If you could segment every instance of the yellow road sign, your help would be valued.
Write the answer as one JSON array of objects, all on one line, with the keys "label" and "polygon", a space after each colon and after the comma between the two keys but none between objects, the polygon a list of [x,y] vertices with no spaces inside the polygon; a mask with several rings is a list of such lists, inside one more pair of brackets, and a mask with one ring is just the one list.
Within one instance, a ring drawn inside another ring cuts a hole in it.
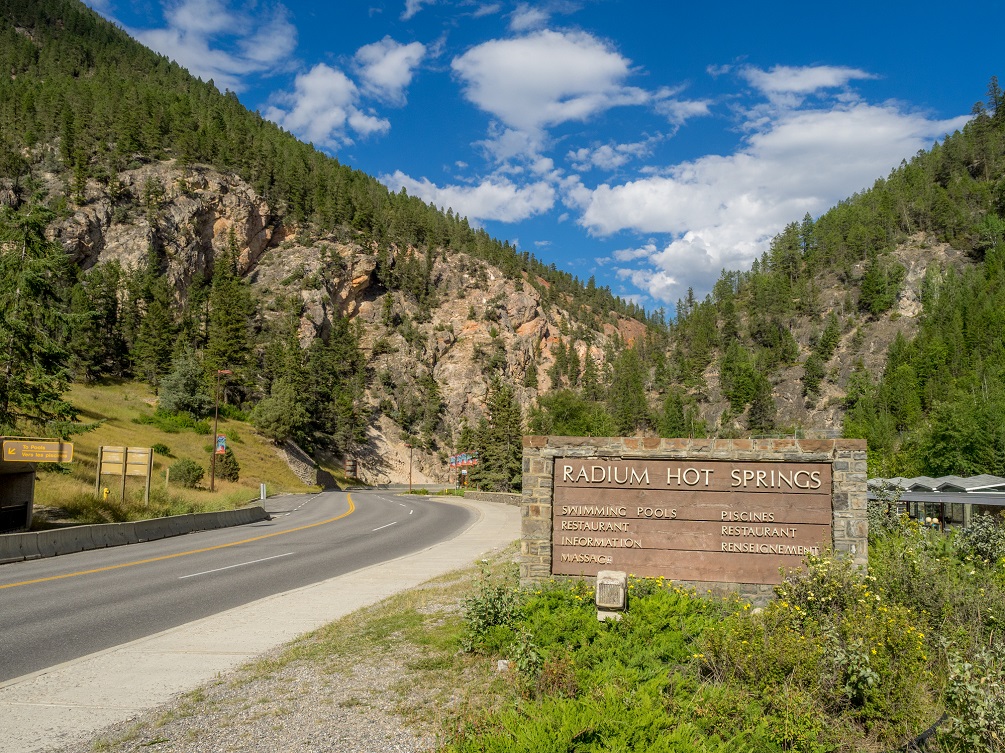
[{"label": "yellow road sign", "polygon": [[2,456],[4,461],[17,462],[71,462],[73,457],[73,444],[59,441],[31,440],[3,440]]}]

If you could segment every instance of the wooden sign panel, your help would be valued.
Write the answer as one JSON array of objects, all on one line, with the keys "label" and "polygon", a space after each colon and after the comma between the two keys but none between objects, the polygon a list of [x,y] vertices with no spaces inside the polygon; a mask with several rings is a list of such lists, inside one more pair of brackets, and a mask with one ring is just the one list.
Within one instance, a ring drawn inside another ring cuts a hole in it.
[{"label": "wooden sign panel", "polygon": [[831,465],[827,463],[791,463],[694,460],[609,460],[602,458],[556,458],[554,465],[552,551],[552,573],[558,575],[595,575],[600,569],[622,570],[638,576],[662,576],[675,580],[768,584],[780,583],[779,567],[797,567],[807,553],[817,553],[832,541]]},{"label": "wooden sign panel", "polygon": [[3,440],[2,454],[3,460],[9,462],[51,462],[58,463],[71,462],[73,457],[73,444],[59,441],[27,440]]},{"label": "wooden sign panel", "polygon": [[148,476],[152,452],[151,448],[103,446],[101,450],[101,463],[100,474],[107,475]]}]

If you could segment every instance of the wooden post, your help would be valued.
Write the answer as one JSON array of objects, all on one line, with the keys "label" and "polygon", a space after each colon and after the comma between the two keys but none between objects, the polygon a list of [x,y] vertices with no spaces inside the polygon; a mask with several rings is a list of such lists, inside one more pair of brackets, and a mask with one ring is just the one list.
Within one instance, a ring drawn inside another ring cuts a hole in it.
[{"label": "wooden post", "polygon": [[145,506],[149,506],[151,485],[153,460],[153,450],[148,448],[147,463],[147,469],[145,483]]},{"label": "wooden post", "polygon": [[100,495],[100,487],[101,473],[103,458],[103,446],[99,445],[98,449],[96,473],[95,492],[96,497]]},{"label": "wooden post", "polygon": [[123,505],[125,503],[126,481],[127,463],[129,447],[124,447],[122,455],[122,466],[121,473],[122,477],[121,488],[120,501]]}]

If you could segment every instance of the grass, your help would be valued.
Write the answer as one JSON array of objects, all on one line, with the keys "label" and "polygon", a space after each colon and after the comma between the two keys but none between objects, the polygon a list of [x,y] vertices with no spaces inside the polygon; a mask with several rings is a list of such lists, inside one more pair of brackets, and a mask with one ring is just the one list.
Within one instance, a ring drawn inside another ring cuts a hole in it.
[{"label": "grass", "polygon": [[[45,527],[54,521],[77,523],[115,522],[191,512],[232,509],[259,498],[260,483],[265,483],[268,494],[308,492],[317,488],[304,485],[277,454],[271,442],[257,434],[249,424],[223,417],[219,419],[219,433],[226,435],[241,468],[239,482],[230,482],[217,477],[213,493],[208,490],[211,437],[190,431],[167,432],[150,423],[136,423],[133,419],[153,413],[157,399],[148,386],[139,382],[110,382],[91,385],[73,384],[65,397],[78,409],[81,422],[98,424],[94,430],[73,436],[74,456],[72,463],[61,466],[40,466],[35,493],[36,527]],[[155,447],[150,506],[143,504],[144,483],[142,477],[127,477],[124,500],[120,476],[102,476],[101,486],[110,489],[107,503],[94,493],[98,446]],[[200,487],[189,489],[167,483],[166,470],[181,458],[191,459],[206,468],[206,475]],[[162,454],[165,447],[171,455]]]},{"label": "grass", "polygon": [[[114,753],[140,750],[164,740],[197,739],[207,741],[213,734],[230,747],[240,740],[260,738],[279,716],[295,715],[302,710],[300,688],[311,684],[332,689],[321,703],[339,709],[377,714],[383,708],[401,716],[412,727],[435,736],[452,727],[464,726],[469,715],[480,716],[520,699],[513,686],[485,657],[458,652],[463,628],[462,603],[474,586],[480,570],[474,567],[444,575],[406,592],[399,593],[301,637],[278,650],[179,698],[169,707],[152,711],[137,722],[124,723],[93,743],[93,749]],[[490,566],[511,577],[515,572],[516,544],[495,556]],[[384,687],[353,685],[353,674],[364,667],[376,667]]]}]

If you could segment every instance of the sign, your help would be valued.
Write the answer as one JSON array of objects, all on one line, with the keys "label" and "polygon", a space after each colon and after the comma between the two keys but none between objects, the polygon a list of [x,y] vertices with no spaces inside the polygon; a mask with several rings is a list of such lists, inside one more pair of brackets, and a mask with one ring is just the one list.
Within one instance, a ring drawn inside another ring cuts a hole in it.
[{"label": "sign", "polygon": [[73,444],[54,440],[3,440],[3,461],[16,462],[52,462],[56,463],[71,462],[73,457]]},{"label": "sign", "polygon": [[226,455],[226,436],[221,434],[217,436],[215,451],[215,454],[220,455]]},{"label": "sign", "polygon": [[103,446],[100,449],[100,459],[101,463],[100,474],[106,475],[147,476],[152,454],[152,448],[135,447]]},{"label": "sign", "polygon": [[101,487],[101,478],[105,475],[122,476],[121,484],[120,499],[124,500],[126,492],[126,477],[131,476],[145,477],[145,491],[144,496],[145,502],[149,504],[150,486],[153,462],[153,448],[139,447],[109,446],[98,446],[98,470],[95,483],[95,495],[97,496]]},{"label": "sign", "polygon": [[604,458],[559,458],[554,461],[552,521],[552,573],[556,575],[594,575],[601,570],[622,570],[638,576],[663,576],[674,580],[772,584],[780,582],[779,568],[799,566],[806,554],[816,554],[832,541],[831,463],[797,463],[690,460],[611,460]]}]

